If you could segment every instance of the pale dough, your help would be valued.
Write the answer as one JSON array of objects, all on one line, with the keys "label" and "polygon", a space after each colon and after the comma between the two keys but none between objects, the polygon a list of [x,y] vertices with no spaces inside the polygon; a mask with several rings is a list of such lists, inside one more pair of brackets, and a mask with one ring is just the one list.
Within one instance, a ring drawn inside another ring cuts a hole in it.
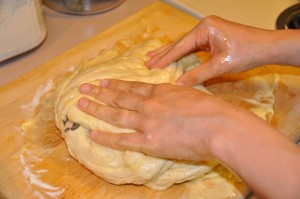
[{"label": "pale dough", "polygon": [[[110,78],[136,81],[152,83],[172,83],[185,71],[198,64],[198,60],[196,56],[191,56],[178,62],[172,64],[164,69],[149,70],[143,65],[147,58],[146,53],[159,47],[163,44],[158,40],[151,40],[133,48],[125,53],[120,53],[116,50],[111,50],[81,66],[70,76],[62,80],[57,87],[55,93],[55,120],[58,127],[61,131],[66,142],[71,155],[87,168],[100,177],[114,184],[143,184],[155,190],[163,190],[175,184],[204,176],[212,171],[218,163],[213,161],[208,162],[192,163],[163,159],[149,156],[142,153],[130,151],[119,151],[98,145],[90,140],[88,132],[92,129],[99,129],[116,133],[125,132],[129,133],[133,131],[129,129],[121,129],[99,120],[80,111],[77,107],[77,102],[81,95],[79,92],[79,87],[82,83],[87,82],[98,85],[100,79]],[[253,110],[257,114],[263,117],[266,112],[271,111],[273,102],[259,110]],[[272,89],[266,87],[263,90],[270,94]],[[264,82],[259,82],[263,85],[269,85]],[[204,86],[199,89],[205,90]]]},{"label": "pale dough", "polygon": [[119,151],[98,145],[89,139],[89,129],[99,129],[116,133],[123,132],[133,132],[129,129],[124,130],[97,119],[84,113],[78,109],[76,105],[78,100],[82,96],[79,92],[79,87],[82,83],[87,82],[98,85],[100,80],[106,78],[111,78],[152,83],[173,83],[183,73],[183,69],[196,63],[195,56],[190,57],[161,70],[149,70],[143,65],[147,58],[146,53],[161,46],[161,42],[157,40],[151,40],[123,54],[119,54],[115,51],[111,51],[106,53],[111,59],[102,63],[90,66],[82,66],[70,76],[61,81],[56,89],[55,96],[55,118],[57,126],[61,131],[66,142],[71,155],[87,168],[102,178],[114,184],[125,184],[130,183],[139,184],[143,184],[153,189],[160,190],[166,189],[174,184],[200,177],[211,171],[217,162],[202,162],[197,164],[168,160],[149,156],[142,153],[130,151]]}]

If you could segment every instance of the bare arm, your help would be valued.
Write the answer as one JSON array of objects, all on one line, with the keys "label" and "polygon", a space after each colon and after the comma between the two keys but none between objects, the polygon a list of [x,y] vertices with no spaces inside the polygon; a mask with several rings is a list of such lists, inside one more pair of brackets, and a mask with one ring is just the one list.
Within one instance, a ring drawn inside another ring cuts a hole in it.
[{"label": "bare arm", "polygon": [[[198,161],[206,159],[216,159],[231,169],[238,175],[260,196],[264,198],[299,198],[300,176],[300,149],[279,132],[264,121],[245,110],[231,105],[220,99],[188,87],[180,87],[166,84],[156,85],[134,82],[128,82],[116,80],[103,80],[100,87],[91,85],[82,85],[81,92],[109,105],[109,107],[90,101],[86,98],[81,99],[78,104],[79,108],[85,112],[117,126],[134,129],[136,132],[129,134],[116,134],[96,130],[91,132],[91,138],[96,142],[102,145],[121,150],[133,150],[160,157]],[[258,29],[234,23],[215,17],[208,17],[200,22],[191,32],[174,44],[159,49],[149,54],[151,58],[147,64],[151,68],[161,68],[172,62],[193,51],[204,50],[212,53],[212,60],[186,73],[177,80],[177,84],[191,86],[225,73],[234,73],[247,70],[264,64],[300,65],[300,30],[270,31]]]},{"label": "bare arm", "polygon": [[181,39],[173,44],[161,48],[148,54],[152,58],[146,63],[149,68],[161,68],[189,53],[196,51],[210,51],[213,57],[208,62],[197,67],[191,71],[182,75],[177,81],[177,84],[189,86],[195,85],[203,82],[211,78],[227,73],[235,73],[248,70],[255,67],[268,64],[274,64],[300,66],[300,30],[279,30],[273,31],[260,29],[239,24],[228,21],[215,16],[212,16],[202,19],[197,26]]},{"label": "bare arm", "polygon": [[300,148],[298,147],[279,132],[264,122],[252,115],[236,113],[231,117],[228,125],[232,124],[231,132],[227,131],[224,131],[217,136],[212,148],[214,156],[221,162],[222,162],[239,175],[251,188],[256,194],[262,198],[279,198],[299,198],[300,189],[299,191],[300,182],[299,176],[300,176],[299,166],[300,162]]},{"label": "bare arm", "polygon": [[139,151],[151,155],[159,157],[197,161],[209,159],[216,159],[231,169],[238,175],[260,196],[264,198],[298,198],[300,183],[300,149],[293,143],[264,121],[244,109],[238,108],[218,98],[191,88],[165,84],[155,85],[136,82],[126,82],[118,80],[105,80],[100,87],[85,84],[81,88],[81,92],[109,105],[109,108],[84,98],[79,101],[78,107],[87,113],[113,124],[121,127],[135,129],[136,133],[124,134],[115,134],[97,130],[91,132],[91,138],[96,142],[102,145],[121,150],[128,150]]}]

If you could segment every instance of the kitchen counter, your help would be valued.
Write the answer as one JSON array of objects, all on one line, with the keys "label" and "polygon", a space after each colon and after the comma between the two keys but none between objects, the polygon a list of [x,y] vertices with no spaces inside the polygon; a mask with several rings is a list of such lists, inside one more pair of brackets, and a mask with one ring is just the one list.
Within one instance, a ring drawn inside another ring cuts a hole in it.
[{"label": "kitchen counter", "polygon": [[[97,178],[70,157],[63,141],[53,122],[53,118],[48,115],[44,118],[48,125],[33,123],[32,127],[23,122],[33,116],[33,110],[40,101],[40,95],[50,89],[53,82],[57,80],[70,66],[77,65],[83,57],[90,57],[98,52],[99,46],[110,46],[117,38],[123,38],[134,33],[142,34],[145,24],[155,27],[162,31],[163,35],[176,32],[175,38],[182,34],[182,30],[190,29],[196,24],[197,20],[177,10],[158,3],[144,10],[120,24],[102,32],[105,29],[141,9],[152,1],[139,2],[132,0],[127,0],[127,2],[111,12],[87,17],[70,16],[57,13],[46,8],[46,17],[49,30],[47,39],[39,48],[22,56],[1,65],[0,80],[9,81],[37,66],[40,67],[1,90],[0,105],[0,125],[1,137],[0,144],[2,151],[0,165],[0,199],[7,195],[11,198],[29,198],[34,195],[43,197],[40,193],[46,197],[77,198],[82,197],[82,195],[115,198],[187,198],[181,194],[193,194],[198,193],[200,187],[191,188],[185,184],[176,186],[164,192],[156,192],[144,187],[126,185],[121,188]],[[293,74],[291,70],[280,77],[281,82],[275,92],[276,97],[274,120],[274,126],[292,139],[300,132],[298,122],[299,124],[300,109],[295,108],[300,99],[299,76],[300,72],[293,70]],[[56,56],[98,33],[103,32],[92,39],[55,59],[51,59]],[[243,85],[237,77],[232,83],[228,82],[230,91],[235,88],[234,84]],[[229,90],[220,89],[226,96]],[[250,95],[247,85],[246,100]],[[273,82],[279,78],[276,74],[276,78],[269,78]],[[254,86],[252,93],[256,96],[257,92]],[[20,123],[24,124],[24,132],[20,127]],[[129,2],[135,3],[134,7],[129,6]],[[216,88],[224,88],[219,83]],[[237,99],[246,99],[239,95]],[[243,90],[237,87],[236,91]],[[31,131],[33,126],[36,132]]]},{"label": "kitchen counter", "polygon": [[[44,10],[48,31],[47,36],[44,42],[37,48],[22,55],[0,64],[0,86],[4,85],[36,67],[42,64],[82,42],[86,40],[113,25],[121,21],[140,10],[157,1],[158,0],[144,0],[142,1],[128,0],[118,7],[107,12],[94,15],[84,16],[79,16],[63,14],[52,10],[44,6]],[[273,6],[273,0],[263,1],[255,0],[255,2],[248,3],[235,0],[228,1],[218,0],[161,0],[161,1],[172,5],[196,17],[201,18],[208,15],[215,14],[227,19],[241,23],[267,29],[274,29],[277,16],[285,9],[294,4],[298,3],[298,0],[276,0]],[[215,6],[217,3],[219,6]]]},{"label": "kitchen counter", "polygon": [[47,35],[43,43],[36,48],[28,52],[4,62],[0,64],[0,87],[10,82],[29,71],[55,57],[67,50],[86,40],[100,32],[117,23],[147,6],[158,0],[146,0],[140,1],[132,0],[128,0],[114,9],[110,10],[110,11],[98,14],[85,16],[79,16],[63,14],[52,10],[44,5],[44,10],[47,27]]},{"label": "kitchen counter", "polygon": [[281,12],[287,8],[300,2],[297,0],[253,0],[249,1],[235,0],[161,0],[172,5],[198,18],[202,18],[206,16],[213,15],[217,15],[228,20],[233,21],[247,25],[270,30],[276,29],[276,21]]}]

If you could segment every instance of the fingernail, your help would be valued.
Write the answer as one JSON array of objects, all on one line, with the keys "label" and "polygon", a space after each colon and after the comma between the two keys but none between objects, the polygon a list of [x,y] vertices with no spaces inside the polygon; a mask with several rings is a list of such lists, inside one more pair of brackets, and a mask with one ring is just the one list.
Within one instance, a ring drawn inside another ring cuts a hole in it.
[{"label": "fingernail", "polygon": [[90,135],[91,139],[93,139],[97,138],[100,134],[98,131],[91,131]]},{"label": "fingernail", "polygon": [[89,100],[85,99],[86,98],[81,98],[78,102],[78,103],[80,107],[85,108],[89,105]]},{"label": "fingernail", "polygon": [[84,94],[86,94],[90,93],[91,89],[91,86],[88,84],[82,84],[80,87],[80,92]]},{"label": "fingernail", "polygon": [[100,86],[105,87],[107,87],[109,84],[109,80],[105,79],[103,80],[101,80],[100,85]]}]

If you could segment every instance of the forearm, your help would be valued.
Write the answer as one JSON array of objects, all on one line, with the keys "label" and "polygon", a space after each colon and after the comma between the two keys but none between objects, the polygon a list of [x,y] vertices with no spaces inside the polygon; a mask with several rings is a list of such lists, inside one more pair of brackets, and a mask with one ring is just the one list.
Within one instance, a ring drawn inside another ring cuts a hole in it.
[{"label": "forearm", "polygon": [[261,44],[261,52],[259,56],[260,64],[263,65],[274,64],[285,65],[296,66],[300,66],[300,30],[278,30],[274,31],[267,31],[261,35],[265,35],[260,39],[265,40]]},{"label": "forearm", "polygon": [[[219,132],[217,137],[212,144],[213,148],[212,150],[215,157],[225,165],[235,172],[249,185],[251,189],[264,198],[297,198],[299,195],[300,178],[299,180],[300,173],[299,169],[300,161],[300,149],[278,132],[263,121],[249,114],[241,114],[237,113],[238,117],[233,120],[228,120],[222,129],[228,129],[220,133]],[[265,193],[271,194],[267,196]]]}]

